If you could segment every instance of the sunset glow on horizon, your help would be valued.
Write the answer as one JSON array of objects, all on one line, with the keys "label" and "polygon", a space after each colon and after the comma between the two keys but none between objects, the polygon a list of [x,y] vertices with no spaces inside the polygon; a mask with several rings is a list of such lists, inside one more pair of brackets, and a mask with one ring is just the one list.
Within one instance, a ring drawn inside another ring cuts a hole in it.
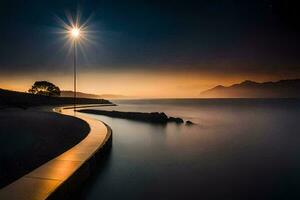
[{"label": "sunset glow on horizon", "polygon": [[[62,7],[56,2],[37,3],[35,8],[28,8],[31,12],[22,13],[22,9],[6,16],[11,20],[2,20],[4,25],[10,27],[9,21],[14,21],[13,29],[3,29],[4,37],[1,45],[0,74],[0,88],[27,91],[34,81],[41,80],[47,80],[55,83],[63,90],[72,90],[73,61],[72,57],[73,53],[72,47],[76,38],[78,69],[78,91],[99,94],[105,93],[139,97],[149,97],[153,98],[166,97],[198,97],[201,91],[220,85],[226,86],[248,80],[262,82],[296,78],[300,78],[299,57],[297,53],[299,37],[296,33],[299,26],[291,19],[287,22],[276,13],[280,7],[271,7],[265,2],[231,3],[222,3],[218,4],[209,1],[202,4],[195,3],[191,4],[175,3],[173,8],[164,3],[136,3],[136,7],[123,8],[126,4],[115,4],[95,2],[86,7]],[[22,32],[21,36],[7,31]],[[220,12],[216,13],[212,8],[218,8]],[[164,12],[156,12],[159,7]],[[15,9],[14,5],[7,5]],[[199,17],[199,12],[204,16]]]},{"label": "sunset glow on horizon", "polygon": [[[268,75],[246,74],[221,74],[198,72],[176,72],[162,71],[158,72],[148,71],[136,71],[122,72],[114,71],[92,72],[82,71],[78,77],[78,91],[88,93],[101,95],[102,94],[109,94],[122,95],[134,98],[198,98],[200,93],[205,90],[209,89],[218,85],[222,85],[227,86],[247,80],[251,80],[260,82],[271,81],[275,81],[279,79],[284,79],[285,75],[276,74]],[[32,73],[14,75],[13,79],[5,77],[1,78],[0,83],[1,88],[9,89],[19,91],[27,91],[34,81],[39,80],[44,80],[47,76],[46,80],[54,83],[59,86],[62,90],[72,90],[72,73],[41,73],[31,74]],[[288,77],[297,78],[297,75],[290,75]]]}]

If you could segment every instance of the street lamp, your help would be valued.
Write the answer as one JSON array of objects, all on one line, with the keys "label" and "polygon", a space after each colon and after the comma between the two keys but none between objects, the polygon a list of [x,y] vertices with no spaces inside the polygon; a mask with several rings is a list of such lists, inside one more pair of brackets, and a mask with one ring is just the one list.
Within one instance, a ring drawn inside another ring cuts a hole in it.
[{"label": "street lamp", "polygon": [[77,58],[77,40],[79,40],[81,35],[81,31],[80,28],[79,28],[75,26],[76,27],[72,27],[69,32],[70,36],[73,41],[73,54],[74,58],[73,62],[74,68],[74,113],[76,110],[76,89],[77,83],[76,78],[77,76],[76,72]]},{"label": "street lamp", "polygon": [[80,22],[80,13],[76,13],[78,14],[74,17],[71,16],[73,15],[68,14],[67,17],[67,21],[65,21],[59,17],[57,18],[62,27],[62,30],[58,31],[58,33],[62,33],[67,42],[65,45],[70,44],[70,54],[73,50],[73,60],[74,78],[73,82],[74,88],[74,115],[76,110],[77,82],[77,48],[81,48],[82,47],[91,41],[89,36],[91,36],[91,32],[89,30],[89,25],[90,16],[87,20]]}]

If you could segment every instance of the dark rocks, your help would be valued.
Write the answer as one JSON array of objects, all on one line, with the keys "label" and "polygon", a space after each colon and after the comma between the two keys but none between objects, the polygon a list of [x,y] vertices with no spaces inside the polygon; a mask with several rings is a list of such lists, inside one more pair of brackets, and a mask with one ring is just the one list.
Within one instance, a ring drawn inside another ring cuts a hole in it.
[{"label": "dark rocks", "polygon": [[189,126],[194,125],[196,124],[192,122],[188,120],[188,121],[185,122],[185,125]]},{"label": "dark rocks", "polygon": [[148,121],[154,123],[167,123],[168,121],[168,117],[165,113],[152,112],[152,113],[148,114],[150,113],[133,113],[137,116],[135,117],[141,118],[142,121]]},{"label": "dark rocks", "polygon": [[170,117],[168,119],[169,122],[174,122],[180,124],[178,123],[183,123],[184,122],[183,119],[180,118]]},{"label": "dark rocks", "polygon": [[78,111],[81,112],[93,114],[103,115],[111,117],[126,119],[136,120],[139,121],[143,121],[152,123],[156,123],[165,124],[169,122],[182,123],[184,122],[181,118],[169,117],[164,113],[162,111],[161,113],[157,112],[148,113],[136,112],[131,112],[111,111],[99,110],[87,109],[83,109]]}]

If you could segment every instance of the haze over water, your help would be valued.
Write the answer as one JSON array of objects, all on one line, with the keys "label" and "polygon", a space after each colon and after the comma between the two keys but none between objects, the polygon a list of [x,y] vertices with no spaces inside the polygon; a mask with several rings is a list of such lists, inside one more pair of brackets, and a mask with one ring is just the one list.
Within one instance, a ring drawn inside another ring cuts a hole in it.
[{"label": "haze over water", "polygon": [[271,100],[257,99],[218,99],[202,100],[182,99],[180,100],[133,100],[115,101],[120,106],[112,107],[102,107],[98,109],[149,112],[164,112],[168,115],[178,117],[195,122],[195,126],[178,125],[170,123],[165,126],[95,115],[90,116],[99,119],[110,125],[113,130],[113,143],[112,150],[106,161],[84,191],[84,199],[207,199],[296,199],[300,197],[299,185],[300,171],[300,122],[300,102],[296,99],[275,99]]}]

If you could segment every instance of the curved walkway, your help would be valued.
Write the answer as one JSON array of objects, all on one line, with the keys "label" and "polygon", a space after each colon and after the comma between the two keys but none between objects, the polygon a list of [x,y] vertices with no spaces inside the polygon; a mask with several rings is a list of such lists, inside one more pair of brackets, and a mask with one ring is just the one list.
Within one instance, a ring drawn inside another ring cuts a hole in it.
[{"label": "curved walkway", "polygon": [[[0,190],[0,200],[39,200],[51,198],[52,199],[65,199],[71,191],[72,191],[84,180],[88,177],[97,159],[101,156],[101,152],[110,147],[112,139],[112,133],[111,128],[99,121],[85,116],[79,113],[76,113],[76,117],[80,118],[88,123],[90,127],[90,132],[86,138],[72,148],[55,158],[51,160],[29,173],[7,186]],[[56,109],[56,112],[61,112],[62,114],[74,116],[74,111],[71,109]]]}]

